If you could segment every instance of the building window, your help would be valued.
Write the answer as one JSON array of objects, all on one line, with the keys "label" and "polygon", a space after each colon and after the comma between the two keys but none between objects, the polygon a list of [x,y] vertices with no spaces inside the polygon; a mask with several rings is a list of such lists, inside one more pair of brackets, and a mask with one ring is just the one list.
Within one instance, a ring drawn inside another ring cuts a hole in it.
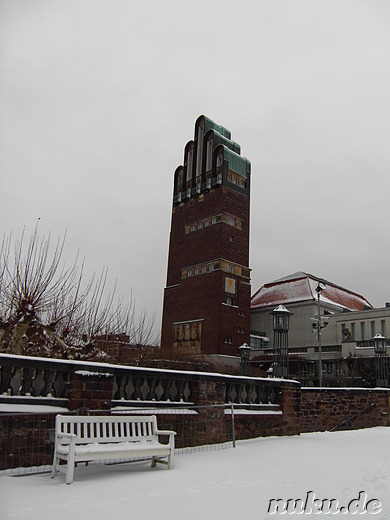
[{"label": "building window", "polygon": [[190,231],[193,232],[196,230],[196,226],[195,225],[191,225]]},{"label": "building window", "polygon": [[214,217],[212,217],[211,222],[212,226],[213,225],[217,223],[217,219],[214,215]]},{"label": "building window", "polygon": [[355,340],[355,323],[351,323],[351,338],[354,342]]},{"label": "building window", "polygon": [[188,153],[187,162],[187,170],[186,174],[187,188],[190,187],[191,183],[192,175],[193,155],[193,147],[191,147]]},{"label": "building window", "polygon": [[361,322],[360,324],[361,334],[361,339],[363,342],[366,338],[365,337],[365,322]]},{"label": "building window", "polygon": [[233,305],[233,297],[229,296],[226,296],[226,303],[231,306]]},{"label": "building window", "polygon": [[375,336],[376,332],[375,321],[371,321],[370,323],[371,331],[371,338],[373,338]]},{"label": "building window", "polygon": [[195,267],[194,272],[194,274],[195,276],[200,274],[200,269],[199,267]]},{"label": "building window", "polygon": [[207,141],[206,160],[206,171],[207,171],[211,170],[212,166],[212,157],[213,145],[213,141],[214,140],[210,139]]},{"label": "building window", "polygon": [[210,263],[209,266],[209,270],[210,272],[214,271],[214,263]]},{"label": "building window", "polygon": [[209,227],[210,225],[210,220],[206,220],[205,223],[205,227]]},{"label": "building window", "polygon": [[207,266],[205,265],[203,265],[201,269],[202,273],[206,273],[207,271]]},{"label": "building window", "polygon": [[386,320],[382,319],[381,322],[381,333],[385,338],[386,336]]},{"label": "building window", "polygon": [[188,269],[187,274],[188,277],[191,277],[192,275],[192,269]]},{"label": "building window", "polygon": [[203,226],[202,222],[199,222],[197,226],[198,230],[202,229],[203,227]]}]

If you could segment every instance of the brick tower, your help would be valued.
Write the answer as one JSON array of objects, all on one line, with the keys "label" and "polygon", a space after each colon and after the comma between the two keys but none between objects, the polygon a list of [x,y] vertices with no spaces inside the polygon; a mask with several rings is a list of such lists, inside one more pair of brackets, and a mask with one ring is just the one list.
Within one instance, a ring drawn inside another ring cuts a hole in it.
[{"label": "brick tower", "polygon": [[177,168],[174,175],[173,203],[166,287],[164,293],[161,346],[162,350],[174,348],[189,353],[236,355],[238,346],[250,341],[250,291],[249,246],[250,173],[250,162],[240,155],[240,146],[231,139],[231,132],[202,115],[195,122],[194,140],[188,141],[184,153],[184,165]]}]

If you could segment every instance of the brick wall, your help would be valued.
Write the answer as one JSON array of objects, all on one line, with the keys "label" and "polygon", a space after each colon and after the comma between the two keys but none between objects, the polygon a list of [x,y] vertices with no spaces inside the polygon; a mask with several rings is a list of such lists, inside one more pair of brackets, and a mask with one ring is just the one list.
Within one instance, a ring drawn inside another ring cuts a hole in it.
[{"label": "brick wall", "polygon": [[[334,428],[341,430],[357,429],[378,426],[389,426],[389,410],[390,390],[380,389],[336,388],[306,388],[301,388],[301,432],[324,431]],[[345,424],[341,423],[348,420]]]}]

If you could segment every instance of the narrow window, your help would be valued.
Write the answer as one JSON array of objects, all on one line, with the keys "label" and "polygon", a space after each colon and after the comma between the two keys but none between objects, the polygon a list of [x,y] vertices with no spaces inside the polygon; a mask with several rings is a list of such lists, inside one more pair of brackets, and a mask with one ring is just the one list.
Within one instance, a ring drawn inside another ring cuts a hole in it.
[{"label": "narrow window", "polygon": [[198,131],[197,154],[196,175],[198,177],[200,177],[201,173],[202,166],[203,146],[204,129],[203,122],[199,125]]},{"label": "narrow window", "polygon": [[214,140],[210,139],[207,141],[206,160],[206,171],[207,171],[211,170],[212,166],[212,155],[213,145],[213,141]]},{"label": "narrow window", "polygon": [[361,341],[364,341],[366,339],[365,336],[365,322],[361,322],[360,324],[361,334]]},{"label": "narrow window", "polygon": [[355,323],[351,323],[351,332],[352,340],[355,340]]},{"label": "narrow window", "polygon": [[193,157],[193,148],[191,147],[188,153],[187,162],[187,170],[186,174],[187,188],[191,186],[192,173]]},{"label": "narrow window", "polygon": [[383,318],[381,321],[381,334],[386,337],[386,322]]},{"label": "narrow window", "polygon": [[375,321],[371,321],[370,323],[371,331],[371,338],[373,338],[375,336],[376,332]]},{"label": "narrow window", "polygon": [[217,168],[221,166],[222,166],[223,158],[223,156],[221,152],[219,155],[218,153],[216,165]]}]

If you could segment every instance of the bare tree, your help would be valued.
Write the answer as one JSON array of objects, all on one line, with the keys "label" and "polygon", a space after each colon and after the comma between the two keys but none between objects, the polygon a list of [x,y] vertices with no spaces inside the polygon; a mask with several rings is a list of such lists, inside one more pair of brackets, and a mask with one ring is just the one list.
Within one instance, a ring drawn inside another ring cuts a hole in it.
[{"label": "bare tree", "polygon": [[87,280],[85,276],[85,262],[79,260],[79,252],[70,267],[62,263],[66,234],[57,240],[53,248],[51,236],[39,238],[38,224],[31,236],[27,241],[24,230],[20,239],[15,240],[11,234],[3,237],[0,252],[0,351],[17,354],[25,354],[56,357],[115,360],[111,342],[106,342],[105,350],[101,348],[101,337],[113,337],[119,334],[132,344],[153,343],[152,334],[154,322],[154,315],[149,320],[146,311],[142,311],[137,319],[133,297],[127,303],[122,296],[116,297],[116,284],[111,292],[107,291],[108,268],[104,267],[99,275],[94,274]]}]

